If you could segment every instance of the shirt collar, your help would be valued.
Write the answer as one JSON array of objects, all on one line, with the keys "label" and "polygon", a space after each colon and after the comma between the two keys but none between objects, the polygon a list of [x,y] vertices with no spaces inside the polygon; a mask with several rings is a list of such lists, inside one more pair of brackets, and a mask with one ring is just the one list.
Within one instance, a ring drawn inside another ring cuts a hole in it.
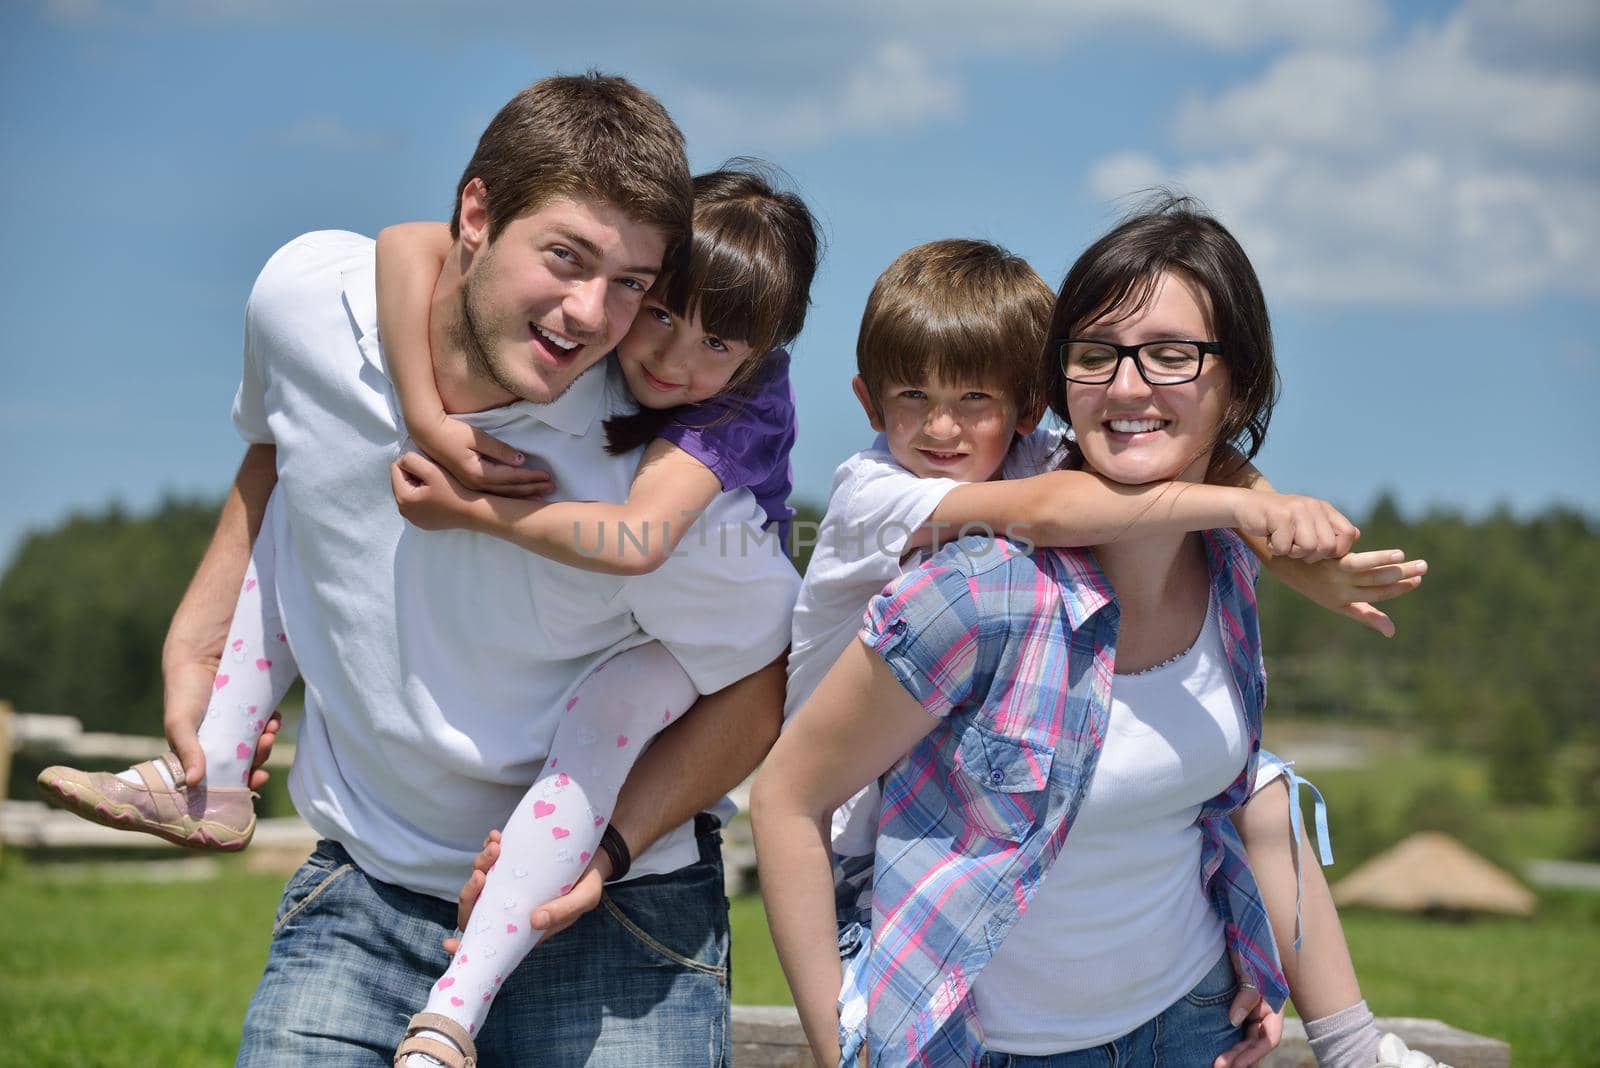
[{"label": "shirt collar", "polygon": [[[1061,552],[1058,556],[1076,581],[1062,584],[1069,625],[1075,630],[1102,608],[1115,604],[1115,596],[1108,581],[1094,557],[1092,550],[1086,549]],[[1255,558],[1241,537],[1230,529],[1201,531],[1213,581],[1234,584],[1239,574],[1252,581],[1255,573]]]},{"label": "shirt collar", "polygon": [[[484,429],[500,426],[522,417],[533,418],[557,430],[576,436],[587,434],[606,401],[607,356],[578,377],[560,397],[547,404],[519,401],[474,415],[471,423]],[[392,383],[379,338],[374,261],[342,272],[342,289],[344,304],[364,360]]]},{"label": "shirt collar", "polygon": [[1086,549],[1061,555],[1076,581],[1063,584],[1064,601],[1071,629],[1076,631],[1102,609],[1115,604],[1110,585],[1090,550]]}]

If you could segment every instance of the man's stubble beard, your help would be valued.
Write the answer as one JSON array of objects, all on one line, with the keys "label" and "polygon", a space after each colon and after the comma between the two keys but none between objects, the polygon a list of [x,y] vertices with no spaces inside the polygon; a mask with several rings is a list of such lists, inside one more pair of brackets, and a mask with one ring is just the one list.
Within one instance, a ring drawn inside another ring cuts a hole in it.
[{"label": "man's stubble beard", "polygon": [[561,397],[580,376],[576,374],[553,395],[542,399],[529,397],[507,377],[491,355],[492,340],[482,322],[488,315],[480,315],[476,306],[480,289],[479,280],[492,262],[492,244],[479,254],[481,258],[476,270],[466,277],[462,286],[458,319],[450,329],[451,340],[464,354],[469,372],[488,381],[501,390],[517,398],[535,403],[552,403]]}]

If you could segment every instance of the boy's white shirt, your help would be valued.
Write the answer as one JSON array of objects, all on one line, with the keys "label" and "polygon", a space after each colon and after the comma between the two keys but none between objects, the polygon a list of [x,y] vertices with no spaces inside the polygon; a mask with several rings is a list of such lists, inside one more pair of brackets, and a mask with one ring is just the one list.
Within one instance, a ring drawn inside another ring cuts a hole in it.
[{"label": "boy's white shirt", "polygon": [[[323,836],[336,840],[375,878],[453,900],[489,827],[502,825],[537,775],[574,689],[589,672],[619,652],[656,638],[674,655],[702,694],[718,690],[777,658],[789,637],[789,610],[798,580],[793,568],[770,544],[750,549],[748,535],[761,533],[765,516],[746,488],[717,496],[664,567],[632,580],[567,567],[502,540],[465,530],[424,531],[404,523],[393,501],[387,469],[403,448],[400,415],[377,335],[373,242],[356,234],[319,231],[289,242],[261,271],[247,307],[243,380],[234,405],[234,421],[245,441],[274,444],[279,477],[262,525],[277,547],[276,593],[290,644],[306,682],[305,712],[288,786],[298,812]],[[580,376],[562,397],[545,406],[521,402],[462,418],[510,443],[556,473],[562,497],[625,501],[638,455],[611,456],[604,451],[603,418],[633,408],[614,361],[606,359]],[[637,856],[631,875],[670,872],[699,858],[691,820]]]},{"label": "boy's white shirt", "polygon": [[[897,463],[880,433],[871,447],[851,456],[836,469],[828,504],[794,610],[785,711],[786,722],[804,703],[859,632],[868,601],[924,557],[922,550],[907,555],[905,547],[912,533],[927,523],[945,495],[962,483],[949,478],[921,478]],[[833,849],[844,856],[871,853],[876,835],[877,787],[869,784],[835,811],[833,822]],[[1014,443],[1001,470],[1006,479],[1036,475],[1060,465],[1066,432],[1043,426]],[[954,540],[959,530],[941,531],[940,542]]]}]

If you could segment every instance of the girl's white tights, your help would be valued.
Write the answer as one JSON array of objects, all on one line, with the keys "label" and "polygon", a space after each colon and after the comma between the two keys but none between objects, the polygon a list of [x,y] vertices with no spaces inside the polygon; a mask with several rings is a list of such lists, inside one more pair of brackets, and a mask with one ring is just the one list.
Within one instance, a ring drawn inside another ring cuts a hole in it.
[{"label": "girl's white tights", "polygon": [[[197,735],[207,761],[202,783],[230,787],[247,786],[256,744],[266,722],[299,674],[284,632],[275,591],[275,548],[270,534],[264,527],[256,539],[233,616],[207,710]],[[130,770],[120,776],[136,784],[142,781]],[[165,766],[157,763],[165,778]]]},{"label": "girl's white tights", "polygon": [[697,693],[681,666],[659,643],[651,642],[611,657],[578,685],[556,732],[544,770],[503,827],[500,855],[487,880],[454,959],[433,988],[425,1011],[443,1014],[476,1035],[502,982],[534,946],[541,934],[528,925],[532,909],[568,891],[596,852],[618,793],[643,744],[692,705]]}]

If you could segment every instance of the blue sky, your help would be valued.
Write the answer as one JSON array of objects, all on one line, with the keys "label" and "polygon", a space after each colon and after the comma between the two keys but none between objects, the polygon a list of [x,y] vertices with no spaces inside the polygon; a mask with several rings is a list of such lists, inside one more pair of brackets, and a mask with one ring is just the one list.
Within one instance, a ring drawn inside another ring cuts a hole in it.
[{"label": "blue sky", "polygon": [[219,493],[243,449],[227,418],[238,369],[242,304],[256,271],[276,247],[303,230],[340,227],[370,234],[391,221],[447,216],[455,180],[481,128],[504,100],[540,75],[594,66],[628,75],[659,94],[685,130],[696,170],[743,153],[780,163],[825,223],[830,246],[793,368],[802,424],[795,460],[798,497],[822,501],[833,466],[869,434],[848,389],[861,306],[874,276],[904,247],[941,236],[984,236],[1021,252],[1054,285],[1074,256],[1118,215],[1118,197],[1159,182],[1196,192],[1238,233],[1264,276],[1286,385],[1260,464],[1281,487],[1324,495],[1357,512],[1388,487],[1409,511],[1440,504],[1480,512],[1504,501],[1521,512],[1561,500],[1600,514],[1600,9],[1586,0],[1398,4],[1024,0],[792,4],[594,5],[542,20],[514,1],[57,0],[0,7],[0,223],[12,252],[0,261],[0,560],[27,530],[114,500],[146,508],[168,491]]}]

